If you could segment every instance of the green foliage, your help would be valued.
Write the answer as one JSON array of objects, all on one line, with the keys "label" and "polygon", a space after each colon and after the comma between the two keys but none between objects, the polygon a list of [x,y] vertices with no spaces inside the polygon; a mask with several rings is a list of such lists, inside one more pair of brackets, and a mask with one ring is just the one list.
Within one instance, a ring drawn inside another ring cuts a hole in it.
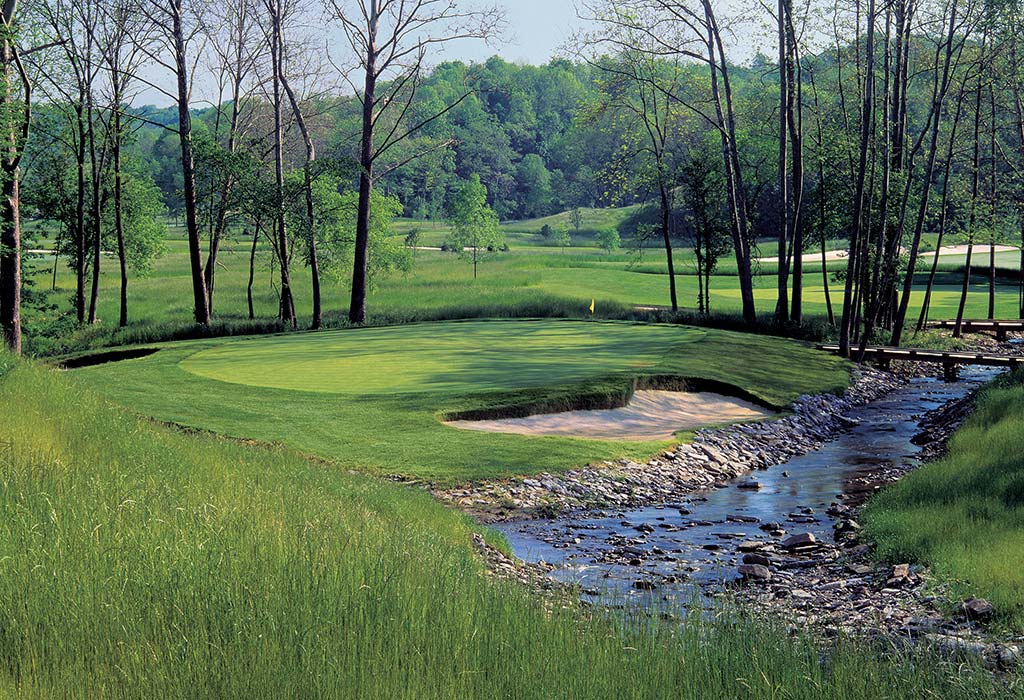
[{"label": "green foliage", "polygon": [[475,174],[455,192],[449,206],[449,216],[452,226],[447,242],[448,249],[454,251],[462,258],[472,260],[475,276],[477,263],[491,253],[498,251],[505,246],[505,238],[500,228],[497,214],[487,205],[487,189],[482,183],[479,176]]},{"label": "green foliage", "polygon": [[598,243],[601,249],[610,254],[620,247],[621,241],[618,231],[613,228],[607,228],[601,230],[598,234]]},{"label": "green foliage", "polygon": [[573,244],[570,233],[568,229],[565,225],[560,225],[555,227],[550,238],[552,244],[563,249]]},{"label": "green foliage", "polygon": [[[134,170],[127,170],[122,179],[123,219],[126,259],[130,267],[136,274],[144,276],[152,273],[154,261],[167,251],[165,240],[167,229],[164,219],[166,209],[161,192],[152,179]],[[105,229],[113,231],[113,212],[107,211]]]},{"label": "green foliage", "polygon": [[[323,275],[337,279],[346,279],[350,273],[353,259],[359,195],[357,191],[340,191],[341,181],[335,176],[323,173],[313,181],[314,203],[317,220],[318,247]],[[412,264],[411,253],[402,240],[394,238],[391,234],[392,221],[403,209],[396,197],[386,195],[376,188],[371,193],[370,213],[368,279],[371,289],[387,276],[399,272],[409,272]],[[295,217],[304,221],[304,213]]]}]

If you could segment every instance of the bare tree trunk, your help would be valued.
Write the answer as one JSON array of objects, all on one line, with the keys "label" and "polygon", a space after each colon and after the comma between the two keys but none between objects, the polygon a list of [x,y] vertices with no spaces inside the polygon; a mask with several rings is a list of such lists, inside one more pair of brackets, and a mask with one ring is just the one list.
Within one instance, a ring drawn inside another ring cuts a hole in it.
[{"label": "bare tree trunk", "polygon": [[940,206],[940,220],[935,253],[926,286],[925,294],[916,328],[918,332],[924,329],[928,321],[930,306],[939,257],[947,226],[948,218],[948,207],[949,181],[952,163],[955,138],[960,116],[963,96],[962,91],[955,114],[943,174],[943,191]]},{"label": "bare tree trunk", "polygon": [[868,164],[868,155],[874,111],[875,0],[868,0],[865,85],[863,92],[863,100],[860,135],[860,151],[850,239],[850,253],[845,284],[843,310],[840,332],[840,351],[845,357],[850,355],[850,340],[856,309],[853,302],[854,283],[857,273],[857,252],[860,248],[865,205],[865,188]]},{"label": "bare tree trunk", "polygon": [[[365,76],[362,100],[362,128],[360,154],[360,169],[358,207],[349,321],[354,324],[363,324],[366,320],[366,308],[369,244],[369,233],[374,160],[374,131],[377,72],[377,33],[379,18],[378,0],[371,0],[368,21],[368,32],[364,62]],[[476,259],[474,251],[474,279],[476,276]]]},{"label": "bare tree trunk", "polygon": [[121,142],[122,138],[121,123],[121,107],[119,94],[115,93],[112,119],[113,123],[112,146],[112,156],[114,172],[114,222],[117,241],[121,281],[120,286],[120,303],[119,326],[125,328],[128,324],[128,278],[123,216],[123,180],[121,156]]},{"label": "bare tree trunk", "polygon": [[[748,234],[748,223],[741,168],[736,141],[736,131],[730,83],[720,33],[710,0],[702,0],[708,34],[706,38],[711,81],[712,96],[721,137],[726,176],[726,181],[730,212],[730,221],[740,286],[743,316],[747,324],[754,324],[757,320],[756,309],[753,294],[753,286]],[[721,73],[721,88],[719,84],[719,73]]]},{"label": "bare tree trunk", "polygon": [[182,14],[183,0],[171,0],[169,7],[172,23],[171,32],[175,57],[177,88],[177,103],[179,122],[179,137],[182,161],[183,190],[185,214],[194,302],[194,319],[200,325],[210,325],[210,315],[202,262],[198,217],[194,157],[192,142],[191,115],[189,109],[189,70]]},{"label": "bare tree trunk", "polygon": [[788,42],[788,33],[786,29],[786,0],[778,0],[777,9],[778,33],[779,110],[778,119],[778,185],[779,191],[777,205],[779,210],[777,220],[778,255],[776,321],[785,322],[789,320],[788,277],[789,271],[789,215],[788,142],[788,116],[792,107],[788,81],[787,61],[789,57]]},{"label": "bare tree trunk", "polygon": [[[6,347],[16,355],[22,352],[21,303],[22,282],[21,269],[20,186],[20,163],[31,120],[31,84],[18,56],[13,40],[16,33],[17,0],[4,0],[0,9],[3,36],[0,48],[0,75],[4,81],[2,99],[8,122],[6,155],[2,158],[3,196],[0,205],[0,327]],[[24,104],[18,105],[14,85],[15,72],[22,83]],[[20,123],[14,120],[20,117]]]},{"label": "bare tree trunk", "polygon": [[249,319],[252,320],[255,318],[253,298],[253,289],[255,274],[255,262],[260,225],[257,223],[253,230],[252,237],[253,237],[249,260],[249,273],[247,289],[247,295]]},{"label": "bare tree trunk", "polygon": [[302,135],[306,151],[306,160],[304,166],[304,189],[308,230],[307,235],[308,257],[311,274],[312,292],[312,330],[320,330],[323,324],[322,317],[321,285],[317,245],[317,225],[313,191],[313,169],[316,158],[316,148],[302,112],[301,106],[284,73],[282,72],[282,85],[288,97],[293,113]]},{"label": "bare tree trunk", "polygon": [[792,212],[793,264],[791,272],[792,278],[792,305],[790,318],[798,324],[803,322],[803,267],[804,227],[803,213],[805,172],[804,167],[803,100],[803,72],[798,42],[799,38],[793,21],[792,0],[786,0],[786,31],[788,35],[787,84],[789,91],[789,107],[787,119],[792,155],[792,185],[793,195]]},{"label": "bare tree trunk", "polygon": [[990,170],[990,243],[989,266],[989,293],[988,314],[987,318],[991,320],[995,318],[996,285],[996,252],[997,194],[997,139],[996,106],[994,86],[989,85],[990,107]]},{"label": "bare tree trunk", "polygon": [[91,325],[97,323],[97,308],[101,269],[102,245],[101,194],[102,180],[102,164],[97,153],[96,132],[96,118],[92,95],[90,90],[87,100],[86,110],[88,129],[90,166],[91,170],[91,205],[90,210],[93,240],[92,281],[90,296],[88,321]]},{"label": "bare tree trunk", "polygon": [[76,310],[78,323],[84,323],[86,319],[86,263],[87,259],[85,221],[85,178],[86,134],[84,116],[84,99],[80,99],[75,107],[77,132],[76,155],[76,171],[77,179],[75,225],[76,257]]},{"label": "bare tree trunk", "polygon": [[[969,225],[969,235],[965,266],[960,298],[953,336],[959,338],[962,334],[962,324],[969,290],[977,214],[977,198],[979,193],[980,175],[980,136],[982,80],[983,71],[979,71],[979,75],[976,88],[973,136],[972,185]],[[982,43],[982,51],[984,51],[985,39]]]},{"label": "bare tree trunk", "polygon": [[275,159],[276,219],[275,227],[278,243],[281,285],[280,319],[294,328],[297,322],[290,282],[290,259],[284,205],[284,140],[282,114],[281,78],[283,73],[281,36],[282,28],[281,4],[279,0],[267,3],[272,12],[271,58],[273,65],[273,94]]},{"label": "bare tree trunk", "polygon": [[[891,344],[900,345],[908,311],[922,235],[929,202],[937,157],[940,129],[944,104],[949,87],[957,22],[957,2],[954,0],[951,5],[948,29],[941,76],[937,76],[928,121],[931,128],[928,158],[923,177],[923,185],[917,217],[909,254],[908,268],[905,274],[899,306],[894,319]],[[903,101],[906,101],[906,86],[903,90]],[[903,205],[905,210],[907,198],[905,195]],[[905,115],[905,106],[901,106],[901,109]],[[936,250],[936,262],[939,256]]]},{"label": "bare tree trunk", "polygon": [[678,311],[677,291],[674,267],[670,227],[671,211],[671,206],[668,193],[663,176],[659,176],[661,219],[661,226],[667,258],[668,272],[670,287],[670,296],[672,312]]}]

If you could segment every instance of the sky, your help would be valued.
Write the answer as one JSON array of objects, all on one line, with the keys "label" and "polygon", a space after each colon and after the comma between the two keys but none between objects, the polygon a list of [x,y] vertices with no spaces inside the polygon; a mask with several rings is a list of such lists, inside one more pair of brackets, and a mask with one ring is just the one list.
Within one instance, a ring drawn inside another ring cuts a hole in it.
[{"label": "sky", "polygon": [[561,53],[560,49],[577,29],[583,24],[578,20],[573,0],[504,0],[508,28],[505,36],[488,46],[482,42],[460,42],[460,46],[453,46],[448,53],[450,57],[470,61],[480,61],[497,54],[509,61],[533,64],[542,64]]}]

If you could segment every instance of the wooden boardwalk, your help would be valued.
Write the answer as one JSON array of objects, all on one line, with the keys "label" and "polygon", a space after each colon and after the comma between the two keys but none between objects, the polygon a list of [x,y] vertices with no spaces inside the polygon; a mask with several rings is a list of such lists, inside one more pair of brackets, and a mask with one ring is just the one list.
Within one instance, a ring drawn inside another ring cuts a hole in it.
[{"label": "wooden boardwalk", "polygon": [[[1002,341],[1006,339],[1008,332],[1012,331],[1019,332],[1024,331],[1024,320],[963,320],[961,325],[962,331],[967,333],[994,332],[998,341]],[[929,323],[929,327],[954,330],[956,324],[955,320],[945,320]]]},{"label": "wooden boardwalk", "polygon": [[[864,351],[864,358],[875,360],[886,366],[893,361],[901,361],[942,364],[945,378],[954,381],[958,375],[958,367],[965,365],[974,365],[1004,367],[1013,370],[1024,366],[1024,357],[968,352],[955,352],[882,346],[867,346]],[[818,345],[823,351],[839,354],[840,346],[836,344]],[[860,351],[859,346],[853,346],[852,353],[855,357]]]}]

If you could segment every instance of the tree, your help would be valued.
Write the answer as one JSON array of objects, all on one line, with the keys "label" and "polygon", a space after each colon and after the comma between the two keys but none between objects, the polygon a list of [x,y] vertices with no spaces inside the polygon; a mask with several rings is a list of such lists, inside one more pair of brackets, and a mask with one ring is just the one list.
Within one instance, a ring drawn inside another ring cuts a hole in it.
[{"label": "tree", "polygon": [[558,225],[553,228],[553,233],[551,240],[553,244],[561,248],[563,253],[565,248],[572,245],[572,241],[570,233],[567,227],[563,225]]},{"label": "tree", "polygon": [[190,99],[192,92],[192,74],[202,23],[202,7],[197,0],[143,0],[140,10],[160,37],[171,58],[166,57],[154,47],[146,46],[141,48],[153,62],[167,70],[175,79],[175,91],[162,91],[176,104],[178,116],[177,133],[180,146],[184,204],[194,308],[194,320],[201,325],[210,325],[210,314],[203,266],[198,217],[195,166]]},{"label": "tree", "polygon": [[581,229],[583,220],[583,216],[581,208],[577,206],[571,209],[568,214],[570,224],[572,225],[577,236],[579,236]]},{"label": "tree", "polygon": [[[361,90],[351,80],[362,109],[359,157],[359,199],[349,316],[350,323],[365,323],[372,188],[379,175],[374,168],[385,155],[447,113],[469,96],[469,91],[411,124],[407,117],[423,78],[422,71],[427,53],[453,41],[472,38],[486,39],[494,35],[504,18],[497,7],[474,10],[467,9],[457,0],[328,0],[332,16],[341,27],[347,46],[353,52],[354,68],[363,77]],[[407,162],[421,154],[412,154],[403,161]]]},{"label": "tree", "polygon": [[480,180],[479,175],[474,175],[455,192],[449,207],[449,218],[453,227],[447,241],[447,247],[461,257],[472,261],[474,279],[477,278],[478,262],[484,258],[487,253],[493,252],[505,245],[504,235],[500,228],[497,214],[487,205],[487,190]]},{"label": "tree", "polygon": [[0,203],[0,323],[7,348],[15,354],[20,354],[22,347],[21,318],[20,314],[22,286],[21,271],[20,184],[20,166],[31,123],[32,85],[21,59],[18,43],[20,28],[20,17],[17,0],[4,0],[0,10],[0,33],[0,74],[3,78],[3,128],[6,144],[5,152],[0,157],[0,168],[3,178],[3,199]]},{"label": "tree", "polygon": [[603,228],[598,233],[598,242],[600,247],[609,255],[620,247],[621,243],[619,232],[614,228]]}]

